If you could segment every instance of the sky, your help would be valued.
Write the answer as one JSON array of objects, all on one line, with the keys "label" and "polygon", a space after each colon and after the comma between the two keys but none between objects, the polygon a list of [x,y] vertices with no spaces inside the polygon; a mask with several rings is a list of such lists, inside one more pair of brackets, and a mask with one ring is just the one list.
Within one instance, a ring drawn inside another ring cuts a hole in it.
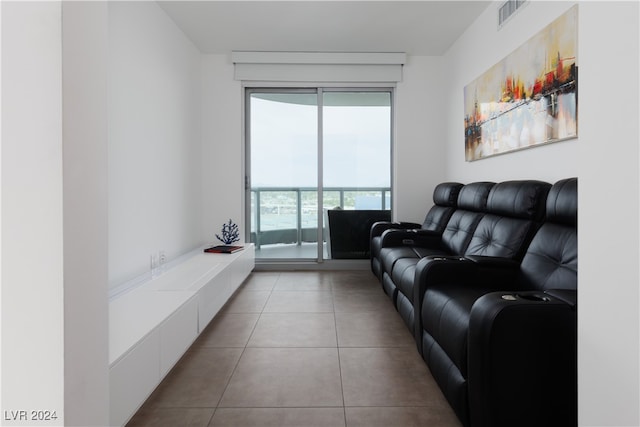
[{"label": "sky", "polygon": [[[315,187],[317,183],[317,131],[318,115],[316,106],[270,101],[252,97],[251,106],[251,135],[250,139],[251,161],[251,187]],[[323,149],[324,153],[324,187],[390,187],[390,107],[372,106],[355,107],[325,106],[323,111],[324,129]]]}]

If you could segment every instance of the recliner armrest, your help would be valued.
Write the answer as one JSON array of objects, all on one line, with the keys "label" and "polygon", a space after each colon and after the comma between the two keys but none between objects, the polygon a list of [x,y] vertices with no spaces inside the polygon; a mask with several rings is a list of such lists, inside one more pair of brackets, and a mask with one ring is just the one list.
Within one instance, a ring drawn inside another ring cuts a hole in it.
[{"label": "recliner armrest", "polygon": [[382,236],[381,247],[413,246],[424,247],[430,247],[439,248],[441,244],[441,234],[430,230],[416,229],[405,230],[395,229],[390,229],[383,232]]},{"label": "recliner armrest", "polygon": [[560,300],[574,308],[577,306],[577,290],[559,289],[549,289],[544,291],[544,293]]},{"label": "recliner armrest", "polygon": [[517,292],[491,292],[479,298],[472,307],[469,320],[468,343],[468,376],[471,425],[488,425],[498,427],[556,425],[577,425],[577,314],[574,306],[548,293],[533,291]]},{"label": "recliner armrest", "polygon": [[[420,287],[425,289],[430,284],[456,282],[465,282],[474,278],[479,269],[479,264],[467,258],[454,255],[445,255],[443,256],[427,256],[423,258],[417,263],[415,271],[415,278],[414,290]],[[414,302],[416,296],[422,298],[424,291],[418,295],[414,295]]]},{"label": "recliner armrest", "polygon": [[420,260],[416,266],[415,276],[418,286],[414,286],[414,290],[420,288],[420,293],[413,296],[422,299],[427,288],[430,284],[445,283],[467,284],[473,287],[476,283],[481,284],[491,283],[497,289],[507,284],[514,283],[521,265],[516,261],[500,257],[478,256],[446,256],[427,256]]},{"label": "recliner armrest", "polygon": [[421,227],[421,224],[409,222],[397,222],[379,221],[372,224],[370,232],[370,238],[381,236],[384,231],[391,229],[398,229],[402,230],[411,229],[417,229]]},{"label": "recliner armrest", "polygon": [[510,287],[512,283],[516,280],[520,267],[520,263],[515,260],[507,258],[499,257],[475,255],[469,255],[464,257],[474,262],[478,265],[477,276],[472,279],[477,282],[490,283],[497,289],[506,285]]},{"label": "recliner armrest", "polygon": [[420,229],[422,228],[422,224],[411,222],[401,221],[399,222],[394,223],[398,225],[399,225],[401,229]]},{"label": "recliner armrest", "polygon": [[[372,224],[370,231],[370,238],[381,236],[383,232],[389,229],[406,229],[420,227],[420,225],[411,223],[411,227],[408,223],[397,222],[383,221],[377,221]],[[406,226],[403,224],[407,224]]]},{"label": "recliner armrest", "polygon": [[519,268],[519,262],[509,258],[489,256],[477,255],[466,255],[465,258],[474,262],[484,268],[498,268],[516,270]]}]

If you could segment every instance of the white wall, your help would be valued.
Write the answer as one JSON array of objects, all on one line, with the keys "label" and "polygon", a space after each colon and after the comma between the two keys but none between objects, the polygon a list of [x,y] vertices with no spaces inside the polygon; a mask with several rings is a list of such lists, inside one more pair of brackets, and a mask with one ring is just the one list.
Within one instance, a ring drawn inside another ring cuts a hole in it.
[{"label": "white wall", "polygon": [[640,8],[638,2],[586,2],[580,4],[580,136],[578,153],[580,185],[579,202],[579,242],[580,264],[579,318],[580,414],[583,425],[640,425],[639,404],[639,298],[639,200],[640,191],[638,165],[639,155],[638,138],[640,134],[639,80],[639,16]]},{"label": "white wall", "polygon": [[231,219],[239,225],[241,240],[244,236],[244,217],[243,212],[244,188],[244,161],[242,109],[243,92],[239,81],[234,80],[234,68],[228,55],[209,55],[202,55],[202,156],[201,160],[202,176],[202,199],[203,203],[202,230],[203,239],[210,243],[219,243],[214,235],[221,233],[222,224]]},{"label": "white wall", "polygon": [[579,421],[581,426],[635,426],[639,424],[639,339],[638,204],[639,189],[638,180],[638,116],[638,67],[639,61],[638,2],[580,1],[578,55],[579,79],[579,138],[469,163],[464,161],[463,112],[463,87],[469,83],[575,4],[571,2],[534,2],[521,10],[500,32],[496,28],[496,1],[483,13],[445,55],[446,67],[450,76],[451,103],[446,110],[446,179],[463,181],[537,178],[551,182],[564,177],[579,176]]},{"label": "white wall", "polygon": [[164,249],[170,261],[201,244],[201,226],[202,204],[201,200],[200,81],[201,54],[155,2],[109,2],[109,149],[108,154],[109,184],[109,285],[115,286],[149,271],[150,255]]},{"label": "white wall", "polygon": [[[41,408],[56,411],[58,420],[40,425],[61,425],[64,421],[63,247],[63,180],[61,14],[61,2],[28,3],[24,2],[2,2],[2,169],[2,305],[1,309],[2,323],[2,412]],[[4,425],[20,425],[4,420]]]},{"label": "white wall", "polygon": [[[446,100],[443,117],[446,127],[446,171],[447,179],[467,182],[475,180],[540,179],[552,182],[565,177],[576,176],[578,172],[577,150],[579,140],[570,140],[470,162],[465,162],[463,119],[464,115],[463,92],[464,87],[525,42],[535,34],[572,6],[573,2],[534,2],[529,3],[520,11],[498,32],[497,27],[497,7],[500,2],[492,3],[486,10],[455,43],[445,55],[449,95]],[[583,88],[579,88],[581,97]]]},{"label": "white wall", "polygon": [[65,426],[103,426],[109,423],[108,328],[108,305],[105,297],[108,291],[107,194],[107,76],[108,8],[106,2],[62,2],[63,104],[63,156],[64,302],[64,382]]},{"label": "white wall", "polygon": [[448,78],[443,67],[444,62],[442,57],[409,56],[407,62],[403,68],[403,81],[398,83],[396,93],[396,121],[393,162],[394,172],[394,216],[396,220],[422,222],[426,213],[433,203],[432,196],[434,186],[443,181],[445,176],[445,153],[444,146],[445,129],[442,125],[444,117],[442,107],[448,97],[444,83]]}]

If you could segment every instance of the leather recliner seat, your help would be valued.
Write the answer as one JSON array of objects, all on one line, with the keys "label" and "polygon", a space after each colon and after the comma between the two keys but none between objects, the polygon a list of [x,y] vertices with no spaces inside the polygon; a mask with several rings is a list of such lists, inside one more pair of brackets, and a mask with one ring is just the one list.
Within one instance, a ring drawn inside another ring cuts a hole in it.
[{"label": "leather recliner seat", "polygon": [[576,346],[577,324],[577,179],[572,178],[554,183],[546,199],[546,218],[528,246],[521,262],[486,256],[469,256],[464,259],[428,257],[420,261],[421,277],[414,287],[414,301],[420,301],[417,311],[420,317],[415,330],[419,350],[446,398],[465,426],[482,427],[577,426]]},{"label": "leather recliner seat", "polygon": [[[495,184],[490,190],[487,200],[485,212],[475,229],[461,257],[475,256],[492,257],[520,261],[530,241],[544,216],[546,200],[551,185],[545,182],[532,180],[508,181]],[[406,265],[401,275],[395,273],[401,269],[396,266],[392,275],[392,280],[397,287],[396,306],[408,328],[414,333],[415,328],[420,328],[420,318],[417,319],[419,325],[415,325],[415,313],[420,313],[421,297],[414,301],[414,288],[424,275],[423,270],[429,263],[423,262],[407,263],[404,259],[398,262]]]},{"label": "leather recliner seat", "polygon": [[380,252],[382,244],[382,233],[387,230],[391,229],[398,230],[422,230],[432,232],[438,235],[442,233],[446,225],[457,206],[458,193],[464,184],[453,182],[445,182],[437,185],[434,190],[432,198],[434,204],[427,214],[422,224],[410,222],[375,222],[371,228],[370,237],[371,269],[378,279],[382,279],[382,266],[380,258]]},{"label": "leather recliner seat", "polygon": [[381,248],[379,254],[382,266],[382,285],[385,292],[396,305],[397,287],[396,282],[408,267],[415,265],[422,258],[429,255],[462,255],[466,249],[477,226],[484,214],[489,193],[495,182],[477,182],[464,185],[459,192],[457,202],[457,207],[448,221],[442,233],[420,230],[386,230],[381,237]]}]

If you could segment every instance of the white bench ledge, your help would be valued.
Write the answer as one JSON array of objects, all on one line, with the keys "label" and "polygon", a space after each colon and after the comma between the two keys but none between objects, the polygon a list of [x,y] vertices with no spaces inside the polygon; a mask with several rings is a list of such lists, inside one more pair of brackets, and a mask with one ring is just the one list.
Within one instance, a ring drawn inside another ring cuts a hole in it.
[{"label": "white bench ledge", "polygon": [[109,362],[110,366],[114,364],[143,339],[191,298],[195,296],[195,292],[191,291],[175,292],[154,292],[138,288],[111,302],[109,306]]},{"label": "white bench ledge", "polygon": [[246,243],[244,250],[231,254],[214,254],[202,252],[204,247],[179,262],[159,276],[142,282],[133,288],[115,295],[109,302],[109,360],[111,384],[111,425],[123,425],[131,417],[179,358],[253,269],[255,265],[255,249],[253,244]]}]

